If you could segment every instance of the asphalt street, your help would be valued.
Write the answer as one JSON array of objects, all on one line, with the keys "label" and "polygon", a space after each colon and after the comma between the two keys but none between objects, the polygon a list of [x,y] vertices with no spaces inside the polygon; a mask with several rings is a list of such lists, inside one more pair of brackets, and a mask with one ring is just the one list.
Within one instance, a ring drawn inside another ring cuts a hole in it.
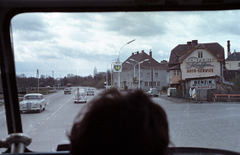
[{"label": "asphalt street", "polygon": [[[171,146],[186,147],[198,147],[217,148],[230,150],[240,152],[240,107],[240,103],[231,103],[227,102],[223,103],[219,102],[214,103],[212,102],[191,102],[181,99],[168,97],[164,95],[159,97],[152,97],[153,101],[163,107],[167,114],[169,123]],[[74,93],[77,89],[73,87],[72,94],[64,94],[62,90],[52,94],[46,95],[45,99],[48,103],[45,111],[40,113],[30,112],[21,114],[24,134],[25,133],[32,137],[32,142],[28,148],[34,151],[51,151],[60,142],[68,139],[68,133],[69,133],[75,117],[80,110],[83,110],[88,103],[84,103],[74,104]],[[7,131],[5,117],[5,112],[2,105],[0,108],[0,139],[5,139],[7,135]],[[95,90],[95,96],[88,96],[88,102],[101,91],[99,90]]]}]

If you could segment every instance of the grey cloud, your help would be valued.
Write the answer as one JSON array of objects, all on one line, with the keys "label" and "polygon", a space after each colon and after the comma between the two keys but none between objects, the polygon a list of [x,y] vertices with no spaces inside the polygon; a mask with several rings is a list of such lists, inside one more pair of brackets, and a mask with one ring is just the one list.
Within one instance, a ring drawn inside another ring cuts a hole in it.
[{"label": "grey cloud", "polygon": [[131,13],[127,14],[127,15],[123,13],[118,16],[110,16],[110,19],[112,20],[109,20],[107,25],[106,26],[106,30],[115,31],[121,35],[130,36],[138,36],[147,37],[164,34],[166,30],[164,26],[164,22],[162,21],[157,21],[149,16],[151,14],[145,13]]},{"label": "grey cloud", "polygon": [[42,14],[39,14],[34,13],[30,14],[21,14],[13,18],[12,21],[13,33],[15,33],[17,38],[15,38],[16,40],[27,41],[39,41],[46,40],[50,41],[53,37],[57,37],[57,34],[53,34],[53,33],[48,31],[47,28],[47,27],[51,26],[46,22],[44,20]]},{"label": "grey cloud", "polygon": [[30,14],[31,13],[27,14],[28,13],[24,14],[21,14],[16,16],[12,19],[12,23],[13,29],[15,29],[19,31],[42,31],[47,25],[47,24],[43,19],[42,14],[38,14],[34,13]]},{"label": "grey cloud", "polygon": [[222,36],[231,35],[240,35],[240,28],[239,21],[238,17],[240,16],[239,11],[217,11],[213,12],[202,12],[197,15],[200,16],[202,20],[198,23],[198,34],[200,35],[204,35],[204,34],[209,36],[224,35]]}]

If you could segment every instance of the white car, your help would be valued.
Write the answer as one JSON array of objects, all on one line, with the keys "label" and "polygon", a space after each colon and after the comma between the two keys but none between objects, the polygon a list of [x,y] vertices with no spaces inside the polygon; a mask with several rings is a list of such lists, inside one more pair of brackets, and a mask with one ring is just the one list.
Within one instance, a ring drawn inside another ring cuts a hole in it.
[{"label": "white car", "polygon": [[87,95],[94,95],[94,89],[92,88],[87,88]]},{"label": "white car", "polygon": [[40,113],[43,109],[44,111],[46,107],[46,103],[44,98],[42,94],[36,93],[32,93],[34,94],[26,94],[23,99],[24,100],[20,102],[20,112],[22,113],[24,111],[36,111]]},{"label": "white car", "polygon": [[81,89],[77,88],[77,91],[75,93],[75,98],[74,103],[82,103],[80,102],[86,103],[87,101],[86,92],[85,94],[85,89]]}]

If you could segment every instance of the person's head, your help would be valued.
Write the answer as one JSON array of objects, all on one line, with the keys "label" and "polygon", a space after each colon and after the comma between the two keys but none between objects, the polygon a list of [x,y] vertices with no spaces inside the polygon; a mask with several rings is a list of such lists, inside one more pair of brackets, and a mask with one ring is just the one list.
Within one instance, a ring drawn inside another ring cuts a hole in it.
[{"label": "person's head", "polygon": [[100,96],[89,103],[88,109],[81,120],[81,114],[78,115],[69,136],[71,142],[70,147],[70,151],[72,155],[85,154],[166,154],[167,149],[169,142],[169,135],[167,117],[163,109],[158,105],[152,102],[149,96],[141,91],[137,91],[124,95],[120,93],[115,89],[107,90]]}]

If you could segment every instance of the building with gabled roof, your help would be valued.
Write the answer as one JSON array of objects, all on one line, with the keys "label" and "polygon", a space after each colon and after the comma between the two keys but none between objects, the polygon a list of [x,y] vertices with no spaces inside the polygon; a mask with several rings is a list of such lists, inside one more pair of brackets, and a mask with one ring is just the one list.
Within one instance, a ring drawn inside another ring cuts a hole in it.
[{"label": "building with gabled roof", "polygon": [[[153,58],[152,55],[152,51],[150,50],[149,54],[145,53],[143,50],[140,52],[135,52],[128,58],[122,63],[122,71],[120,74],[120,81],[121,89],[137,89],[139,88],[145,91],[149,90],[151,88],[157,88],[161,90],[163,86],[168,86],[169,81],[167,80],[169,79],[168,74],[168,62],[165,60],[160,63]],[[117,88],[118,73],[113,73],[113,86]],[[139,61],[140,63],[140,71],[139,68]]]},{"label": "building with gabled roof", "polygon": [[235,49],[233,53],[231,53],[230,48],[230,41],[229,39],[227,43],[228,51],[228,56],[225,61],[226,70],[224,72],[224,76],[225,80],[226,80],[230,82],[231,82],[232,79],[237,78],[240,74],[240,52],[236,52],[236,51]]},{"label": "building with gabled roof", "polygon": [[235,52],[231,53],[225,61],[226,63],[226,68],[229,70],[240,70],[240,52],[233,51]]},{"label": "building with gabled roof", "polygon": [[196,88],[200,94],[201,91],[201,95],[198,95],[200,100],[207,100],[207,89],[216,89],[216,83],[222,80],[223,74],[223,69],[225,64],[225,60],[224,49],[219,43],[198,43],[198,40],[194,40],[187,42],[187,44],[180,44],[175,47],[171,52],[169,60],[169,72],[170,80],[169,78],[170,87],[176,87],[179,91],[178,95],[184,97],[189,97],[189,89]]}]

